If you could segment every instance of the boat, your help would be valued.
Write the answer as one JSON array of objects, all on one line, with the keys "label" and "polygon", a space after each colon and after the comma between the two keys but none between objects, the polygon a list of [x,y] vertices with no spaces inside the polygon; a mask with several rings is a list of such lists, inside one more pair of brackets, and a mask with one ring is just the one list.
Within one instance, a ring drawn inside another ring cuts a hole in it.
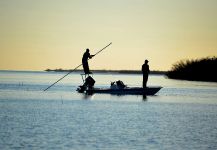
[{"label": "boat", "polygon": [[97,93],[102,94],[108,94],[125,95],[154,95],[163,87],[158,86],[146,87],[147,88],[137,87],[130,87],[126,86],[123,82],[119,80],[114,82],[111,82],[111,84],[109,88],[96,88],[94,87],[95,81],[91,76],[89,76],[84,80],[84,84],[78,87],[77,90],[80,93],[85,93],[90,95],[93,94]]},{"label": "boat", "polygon": [[89,88],[84,91],[87,94],[92,94],[96,93],[107,94],[124,95],[154,95],[163,87],[148,87],[144,88],[140,87],[126,87],[124,88],[115,89],[109,88]]}]

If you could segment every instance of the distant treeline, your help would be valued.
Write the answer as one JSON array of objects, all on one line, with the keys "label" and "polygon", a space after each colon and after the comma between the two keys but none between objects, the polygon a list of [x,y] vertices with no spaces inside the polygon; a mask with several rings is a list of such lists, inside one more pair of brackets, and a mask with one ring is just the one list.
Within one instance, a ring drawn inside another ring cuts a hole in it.
[{"label": "distant treeline", "polygon": [[[138,70],[90,70],[94,73],[113,73],[128,74],[142,74],[142,72]],[[62,72],[68,72],[73,70],[61,69],[61,68],[59,69],[46,69],[45,71]],[[154,74],[166,74],[166,72],[164,71],[152,71],[149,73]],[[72,72],[83,72],[83,70],[77,69],[79,70],[75,70]]]},{"label": "distant treeline", "polygon": [[189,80],[196,81],[212,81],[217,82],[217,57],[209,57],[205,58],[193,60],[190,60],[180,61],[174,64],[171,70],[167,72],[167,74],[168,78],[177,79]]}]

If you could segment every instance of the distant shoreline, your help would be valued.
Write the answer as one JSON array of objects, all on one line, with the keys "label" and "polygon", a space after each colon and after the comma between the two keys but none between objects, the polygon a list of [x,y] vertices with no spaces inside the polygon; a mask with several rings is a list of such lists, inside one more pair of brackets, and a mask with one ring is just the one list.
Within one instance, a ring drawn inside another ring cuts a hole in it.
[{"label": "distant shoreline", "polygon": [[[96,73],[112,73],[127,74],[141,74],[143,73],[139,70],[91,70],[91,72]],[[44,71],[51,72],[71,72],[69,71],[77,72],[83,72],[83,70],[77,69],[79,70],[75,70],[73,71],[73,70],[57,69],[47,69]],[[166,73],[166,71],[150,71],[150,74],[154,74],[165,75]]]}]

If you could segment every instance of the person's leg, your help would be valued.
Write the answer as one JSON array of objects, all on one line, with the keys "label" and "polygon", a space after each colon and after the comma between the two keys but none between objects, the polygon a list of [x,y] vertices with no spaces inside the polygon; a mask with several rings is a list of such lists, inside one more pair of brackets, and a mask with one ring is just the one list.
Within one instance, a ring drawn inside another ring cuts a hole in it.
[{"label": "person's leg", "polygon": [[89,68],[88,63],[84,62],[86,63],[83,63],[83,67],[84,71],[85,74],[89,74]]},{"label": "person's leg", "polygon": [[143,74],[143,88],[147,87],[146,86],[145,80],[145,76]]},{"label": "person's leg", "polygon": [[143,75],[143,88],[146,88],[147,87],[147,83],[148,77],[147,75]]}]

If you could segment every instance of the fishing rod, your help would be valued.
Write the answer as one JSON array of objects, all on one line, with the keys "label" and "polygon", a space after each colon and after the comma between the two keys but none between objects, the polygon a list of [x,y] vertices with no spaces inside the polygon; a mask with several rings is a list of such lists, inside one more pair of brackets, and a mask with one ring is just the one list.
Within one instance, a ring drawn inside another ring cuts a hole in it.
[{"label": "fishing rod", "polygon": [[[42,91],[46,91],[47,90],[54,85],[64,78],[71,73],[81,66],[83,64],[81,64],[79,65],[72,70],[70,71],[65,75],[49,86],[45,89]],[[98,54],[112,44],[112,42],[110,43],[106,46],[93,55],[93,57],[92,58]]]}]

